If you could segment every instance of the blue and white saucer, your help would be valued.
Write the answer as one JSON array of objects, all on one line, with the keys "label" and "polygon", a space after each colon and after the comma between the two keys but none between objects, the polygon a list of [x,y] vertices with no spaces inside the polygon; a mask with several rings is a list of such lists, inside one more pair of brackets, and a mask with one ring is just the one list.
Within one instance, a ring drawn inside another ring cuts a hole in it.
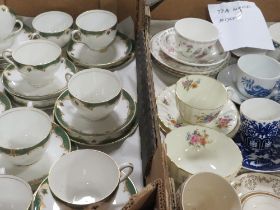
[{"label": "blue and white saucer", "polygon": [[243,168],[252,171],[266,173],[279,173],[280,171],[280,135],[278,141],[279,142],[274,143],[272,147],[268,150],[263,151],[259,150],[250,150],[242,146],[241,141],[240,133],[238,133],[234,138],[235,142],[239,147],[242,153],[243,158],[243,162],[242,164]]},{"label": "blue and white saucer", "polygon": [[[217,80],[223,83],[227,88],[227,90],[229,94],[230,99],[237,104],[239,104],[239,105],[244,101],[248,99],[248,98],[241,94],[237,87],[235,82],[236,80],[237,64],[233,64],[226,67],[226,68],[219,72],[218,77],[217,75]],[[280,103],[280,91],[275,90],[270,96],[266,97],[279,103]]]}]

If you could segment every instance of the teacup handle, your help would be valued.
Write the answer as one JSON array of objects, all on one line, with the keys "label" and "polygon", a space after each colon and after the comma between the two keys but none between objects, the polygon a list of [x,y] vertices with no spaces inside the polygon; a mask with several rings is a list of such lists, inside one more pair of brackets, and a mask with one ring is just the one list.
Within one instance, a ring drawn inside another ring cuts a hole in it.
[{"label": "teacup handle", "polygon": [[67,72],[65,75],[65,78],[67,82],[68,83],[71,78],[71,77],[75,74],[71,72]]},{"label": "teacup handle", "polygon": [[29,36],[31,40],[38,39],[42,38],[41,37],[39,33],[37,32],[35,32],[29,35]]},{"label": "teacup handle", "polygon": [[16,64],[9,58],[8,57],[12,55],[12,51],[9,49],[7,49],[3,51],[2,54],[3,57],[8,63],[13,65],[17,68],[18,68]]},{"label": "teacup handle", "polygon": [[[81,42],[81,32],[78,30],[73,30],[71,34],[71,37],[74,42]],[[75,37],[78,36],[78,39]]]},{"label": "teacup handle", "polygon": [[128,168],[128,172],[126,173],[123,174],[125,175],[121,175],[120,180],[120,182],[122,182],[126,179],[127,179],[129,175],[133,172],[133,168],[134,168],[132,163],[124,163],[120,165],[119,168],[119,169],[121,173],[124,169]]},{"label": "teacup handle", "polygon": [[11,36],[13,36],[21,31],[23,27],[23,25],[22,21],[21,21],[17,19],[16,21],[17,22],[15,23],[20,25],[20,28],[15,31],[11,33]]}]

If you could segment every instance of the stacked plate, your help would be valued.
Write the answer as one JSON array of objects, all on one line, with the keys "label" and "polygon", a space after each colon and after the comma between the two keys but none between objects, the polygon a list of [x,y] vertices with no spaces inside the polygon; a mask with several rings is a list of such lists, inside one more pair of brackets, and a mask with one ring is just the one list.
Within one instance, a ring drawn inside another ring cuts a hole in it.
[{"label": "stacked plate", "polygon": [[54,112],[54,117],[57,122],[65,129],[72,140],[74,142],[80,146],[89,147],[97,147],[106,146],[118,143],[123,141],[134,132],[137,127],[136,116],[136,104],[128,92],[122,89],[122,96],[118,104],[113,111],[106,118],[99,120],[91,120],[90,118],[86,118],[75,106],[71,100],[69,94],[68,89],[59,96],[59,97],[55,105]]},{"label": "stacked plate", "polygon": [[2,82],[6,93],[11,100],[13,104],[20,106],[32,106],[37,108],[44,109],[52,108],[57,98],[67,87],[67,83],[65,77],[66,73],[76,73],[76,68],[73,63],[66,59],[62,58],[61,62],[54,79],[46,85],[37,87],[30,84],[27,80],[23,78],[21,73],[17,69],[17,68],[12,65],[8,65],[3,72],[2,77]]},{"label": "stacked plate", "polygon": [[230,58],[230,53],[223,51],[221,44],[217,42],[208,54],[204,54],[196,56],[187,56],[180,52],[178,44],[175,39],[176,39],[175,28],[170,28],[160,32],[153,36],[150,42],[150,47],[151,53],[156,64],[163,70],[177,77],[182,77],[186,75],[195,74],[199,74],[214,77],[223,69],[228,65]]}]

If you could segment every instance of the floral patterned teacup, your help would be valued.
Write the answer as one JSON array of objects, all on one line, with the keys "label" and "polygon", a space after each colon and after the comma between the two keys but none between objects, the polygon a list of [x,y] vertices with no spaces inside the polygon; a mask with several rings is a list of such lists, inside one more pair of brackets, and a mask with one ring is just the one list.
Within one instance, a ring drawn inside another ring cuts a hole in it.
[{"label": "floral patterned teacup", "polygon": [[252,54],[248,54],[239,58],[237,66],[238,66],[237,71],[237,77],[236,79],[237,87],[241,94],[249,98],[262,97],[266,97],[270,95],[275,89],[277,84],[280,80],[280,63],[276,60],[272,58],[265,55]]},{"label": "floral patterned teacup", "polygon": [[216,119],[220,112],[228,101],[228,97],[226,89],[223,84],[216,80],[212,78],[206,76],[196,75],[192,75],[181,78],[176,84],[176,98],[177,106],[179,110],[180,114],[185,121],[194,124],[199,124],[203,125],[209,123],[215,119]]},{"label": "floral patterned teacup", "polygon": [[261,150],[269,149],[273,144],[279,137],[280,133],[280,104],[276,102],[269,99],[261,98],[252,98],[254,99],[249,99],[242,103],[240,107],[241,117],[240,136],[241,134],[242,145],[246,148],[254,150],[256,149]]},{"label": "floral patterned teacup", "polygon": [[196,18],[185,18],[176,22],[175,26],[176,38],[177,46],[179,46],[179,51],[188,58],[190,55],[201,54],[203,55],[208,54],[211,52],[212,48],[216,43],[218,40],[218,31],[216,27],[211,23],[205,20]]},{"label": "floral patterned teacup", "polygon": [[79,42],[83,43],[88,47],[93,50],[101,50],[105,48],[111,44],[114,40],[116,36],[117,28],[116,30],[117,23],[117,19],[116,15],[111,12],[104,10],[91,10],[83,13],[78,16],[76,20],[76,24],[79,29],[72,32],[72,40],[75,42]]}]

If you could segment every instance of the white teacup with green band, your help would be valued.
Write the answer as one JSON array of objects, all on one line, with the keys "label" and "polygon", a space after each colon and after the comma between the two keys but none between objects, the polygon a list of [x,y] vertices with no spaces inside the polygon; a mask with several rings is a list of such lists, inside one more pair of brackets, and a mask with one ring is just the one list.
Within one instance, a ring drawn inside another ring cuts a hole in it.
[{"label": "white teacup with green band", "polygon": [[64,12],[58,11],[49,11],[40,14],[33,19],[32,24],[32,25],[36,32],[31,35],[34,37],[35,39],[35,37],[49,40],[50,41],[54,42],[60,46],[60,47],[64,47],[71,39],[71,27],[73,23],[73,19],[72,16]]},{"label": "white teacup with green band", "polygon": [[34,86],[39,87],[43,86],[47,84],[53,80],[58,69],[62,62],[61,57],[62,50],[58,45],[50,41],[44,40],[32,40],[24,42],[12,51],[8,50],[4,50],[2,54],[4,59],[9,63],[16,67],[19,72],[21,73],[23,78],[29,83]]},{"label": "white teacup with green band", "polygon": [[104,118],[110,114],[118,103],[121,97],[122,93],[122,88],[121,83],[114,73],[110,71],[102,69],[96,68],[92,68],[81,71],[75,74],[71,74],[67,73],[65,77],[68,82],[68,87],[69,95],[72,101],[74,106],[78,109],[79,113],[88,119],[97,120]]},{"label": "white teacup with green band", "polygon": [[[8,39],[16,34],[20,32],[23,27],[23,25],[22,21],[18,20],[13,12],[10,11],[8,7],[4,5],[0,5],[0,42],[2,42]],[[14,29],[16,24],[20,25],[19,26],[15,31]]]},{"label": "white teacup with green band", "polygon": [[[119,183],[124,181],[133,171],[133,165],[130,163],[124,163],[119,166],[117,164],[110,156],[100,151],[88,149],[81,150],[77,150],[67,154],[60,158],[53,166],[50,171],[48,178],[50,190],[56,197],[67,205],[79,209],[107,209],[106,204],[111,204],[114,200]],[[121,173],[124,169],[126,169],[126,173]]]},{"label": "white teacup with green band", "polygon": [[49,141],[49,137],[52,129],[52,123],[50,117],[44,112],[36,108],[24,107],[19,108],[14,108],[4,112],[0,116],[0,153],[2,153],[4,158],[16,165],[29,165],[34,163],[40,159],[43,156],[46,149],[46,146]]},{"label": "white teacup with green band", "polygon": [[86,45],[93,50],[101,50],[105,48],[111,44],[114,40],[116,36],[117,28],[116,30],[117,24],[117,19],[116,15],[111,12],[104,10],[91,10],[83,13],[78,16],[75,22],[78,29],[72,32],[72,40],[75,42],[80,42]]}]

